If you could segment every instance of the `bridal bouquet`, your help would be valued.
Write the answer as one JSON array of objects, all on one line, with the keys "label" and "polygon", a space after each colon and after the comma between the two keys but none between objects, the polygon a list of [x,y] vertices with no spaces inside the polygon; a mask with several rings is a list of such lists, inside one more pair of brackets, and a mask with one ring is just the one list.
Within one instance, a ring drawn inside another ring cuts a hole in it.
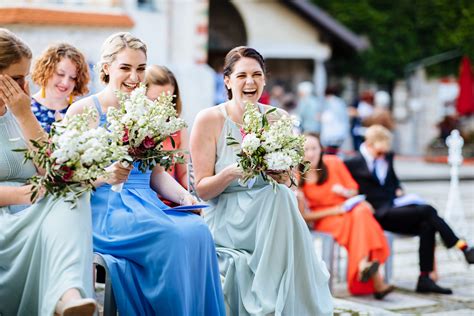
[{"label": "bridal bouquet", "polygon": [[[158,165],[168,169],[175,163],[183,163],[184,159],[180,150],[163,150],[163,142],[170,137],[173,147],[175,147],[174,141],[171,136],[186,126],[185,121],[178,117],[173,103],[173,96],[164,94],[154,101],[149,100],[146,95],[146,87],[142,85],[128,95],[119,91],[117,94],[120,104],[118,108],[109,108],[107,115],[108,126],[109,130],[121,136],[122,142],[128,149],[128,153],[131,157],[133,161],[138,163],[138,169],[143,172]],[[120,186],[116,186],[113,190],[120,191]]]},{"label": "bridal bouquet", "polygon": [[238,155],[238,164],[243,169],[244,175],[242,179],[242,184],[251,187],[257,176],[262,176],[265,181],[269,181],[274,187],[278,183],[268,174],[272,173],[285,173],[289,175],[292,185],[296,185],[292,170],[302,164],[305,166],[305,172],[309,166],[309,162],[304,161],[304,147],[305,137],[302,135],[296,135],[292,132],[294,123],[292,118],[285,116],[270,124],[268,116],[276,110],[276,107],[264,113],[260,113],[257,107],[250,103],[246,103],[243,118],[243,125],[241,129],[242,139],[242,143],[240,143],[233,137],[229,135],[227,138],[227,145],[240,145],[240,151]]},{"label": "bridal bouquet", "polygon": [[31,201],[35,200],[41,190],[44,190],[45,196],[50,194],[57,198],[63,197],[74,205],[81,194],[94,189],[93,182],[102,176],[107,176],[105,169],[115,161],[124,159],[128,156],[126,147],[121,145],[121,141],[117,135],[102,127],[90,128],[89,123],[95,120],[97,113],[89,108],[83,113],[58,122],[53,123],[47,141],[30,141],[35,150],[19,149],[14,151],[24,152],[25,160],[32,160],[39,168],[44,169],[44,174],[33,176],[29,181],[32,187]]}]

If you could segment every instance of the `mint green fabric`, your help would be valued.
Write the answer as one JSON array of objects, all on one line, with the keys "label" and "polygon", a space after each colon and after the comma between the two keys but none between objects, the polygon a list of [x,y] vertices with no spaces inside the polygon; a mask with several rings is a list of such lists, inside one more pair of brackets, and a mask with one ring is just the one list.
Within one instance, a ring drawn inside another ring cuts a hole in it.
[{"label": "mint green fabric", "polygon": [[[230,311],[230,315],[332,315],[333,304],[328,285],[329,274],[320,257],[316,255],[308,228],[299,212],[295,194],[284,185],[278,185],[275,190],[260,177],[251,189],[242,187],[235,181],[228,186],[222,194],[210,201],[211,206],[206,212],[205,218],[215,239],[221,273],[224,277],[223,287],[225,299]],[[236,124],[223,112],[226,119],[217,146],[215,173],[219,172],[227,166],[236,162],[238,149],[226,146],[226,137],[229,133],[237,140],[241,141],[240,131]]]},{"label": "mint green fabric", "polygon": [[[83,194],[76,207],[71,209],[71,204],[59,199],[45,198],[30,206],[11,207],[13,206],[0,207],[0,315],[6,316],[15,315],[53,315],[57,302],[65,291],[71,288],[78,288],[84,297],[93,297],[92,250],[91,218],[89,194]],[[14,152],[10,149],[26,147],[14,117],[8,112],[0,118],[0,186],[16,186],[23,185],[29,177],[35,173],[35,168],[30,162],[23,164],[23,154]]]}]

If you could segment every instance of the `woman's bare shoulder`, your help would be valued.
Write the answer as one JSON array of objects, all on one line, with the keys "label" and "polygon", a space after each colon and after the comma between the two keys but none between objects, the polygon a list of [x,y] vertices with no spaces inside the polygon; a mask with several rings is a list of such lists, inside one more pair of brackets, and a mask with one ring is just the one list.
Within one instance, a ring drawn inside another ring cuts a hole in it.
[{"label": "woman's bare shoulder", "polygon": [[198,125],[204,124],[207,126],[213,126],[218,123],[222,121],[224,117],[221,109],[222,105],[223,104],[204,109],[200,111],[197,115],[195,120],[195,124],[200,124]]},{"label": "woman's bare shoulder", "polygon": [[94,103],[92,96],[88,96],[77,101],[70,105],[67,111],[66,116],[68,116],[83,113],[86,108],[95,108]]}]

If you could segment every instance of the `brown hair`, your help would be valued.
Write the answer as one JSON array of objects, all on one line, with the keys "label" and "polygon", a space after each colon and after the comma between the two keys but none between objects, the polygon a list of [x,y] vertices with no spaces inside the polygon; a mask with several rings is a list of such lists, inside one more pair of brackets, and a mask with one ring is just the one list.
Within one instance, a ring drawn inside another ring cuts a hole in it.
[{"label": "brown hair", "polygon": [[32,59],[32,53],[29,47],[22,40],[9,30],[4,28],[0,28],[0,72],[7,68],[11,65],[19,62],[23,58]]},{"label": "brown hair", "polygon": [[74,96],[81,96],[89,92],[87,85],[90,79],[88,65],[83,54],[75,47],[66,43],[59,43],[54,45],[49,46],[36,61],[32,73],[32,79],[35,84],[42,86],[46,86],[48,81],[53,75],[59,62],[63,59],[66,58],[70,59],[72,63],[76,66],[76,77],[74,89],[71,94]]},{"label": "brown hair", "polygon": [[99,70],[99,76],[100,80],[106,84],[109,82],[109,75],[104,72],[103,65],[112,63],[115,59],[117,54],[126,48],[137,50],[141,50],[147,57],[147,47],[145,43],[138,38],[127,32],[119,32],[114,34],[113,34],[106,39],[102,46],[101,53],[101,57],[99,62],[97,66]]},{"label": "brown hair", "polygon": [[[319,135],[315,133],[305,133],[304,135],[307,137],[311,137],[316,138],[318,142],[321,150],[319,159],[318,164],[316,167],[316,171],[318,174],[318,176],[316,184],[319,185],[323,184],[328,178],[328,170],[327,165],[323,162],[324,151],[320,141]],[[299,187],[303,186],[305,182],[305,181],[303,174],[300,178],[299,183]],[[299,168],[300,172],[301,173],[302,173],[304,168],[301,164]]]},{"label": "brown hair", "polygon": [[179,87],[175,76],[167,67],[163,66],[155,65],[150,65],[146,70],[145,79],[145,83],[147,86],[152,85],[164,86],[170,84],[174,89],[174,96],[173,101],[175,104],[175,108],[179,117],[182,111],[182,103],[180,95]]},{"label": "brown hair", "polygon": [[[224,77],[228,77],[232,74],[234,66],[240,59],[244,57],[251,58],[257,61],[260,65],[265,74],[265,64],[264,59],[260,53],[254,49],[244,46],[240,46],[234,48],[228,52],[225,58],[223,69],[223,73]],[[232,98],[232,92],[230,88],[227,91],[229,101]]]}]

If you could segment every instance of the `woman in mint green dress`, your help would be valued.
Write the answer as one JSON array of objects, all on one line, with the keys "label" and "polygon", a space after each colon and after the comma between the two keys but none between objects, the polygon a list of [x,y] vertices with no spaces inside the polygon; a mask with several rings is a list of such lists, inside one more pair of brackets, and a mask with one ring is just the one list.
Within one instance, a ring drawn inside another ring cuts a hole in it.
[{"label": "woman in mint green dress", "polygon": [[[272,187],[261,178],[250,188],[240,186],[237,181],[242,175],[242,170],[236,164],[238,149],[226,145],[226,137],[230,134],[237,140],[243,139],[240,132],[245,101],[258,105],[261,112],[268,111],[270,106],[258,104],[265,84],[265,72],[263,57],[253,49],[245,47],[236,47],[227,54],[224,67],[224,79],[229,95],[229,102],[201,111],[195,121],[191,135],[191,154],[194,166],[197,192],[201,198],[208,200],[212,206],[206,211],[205,218],[215,239],[221,273],[224,278],[223,288],[226,305],[231,315],[296,315],[301,316],[332,315],[333,307],[332,299],[328,286],[329,275],[323,262],[316,256],[309,231],[298,210],[295,193],[287,187],[288,179],[275,175],[275,179],[279,182],[274,192]],[[279,111],[273,120],[285,112]]]},{"label": "woman in mint green dress", "polygon": [[31,57],[31,52],[27,45],[7,29],[0,29],[0,88],[0,316],[27,315],[93,315],[96,305],[92,297],[93,293],[91,217],[88,193],[81,196],[76,207],[72,208],[70,204],[60,199],[40,198],[33,205],[30,201],[31,187],[25,184],[26,180],[37,172],[32,162],[23,163],[23,153],[12,152],[12,149],[25,148],[28,143],[23,139],[37,139],[45,136],[42,129],[31,110],[27,84],[25,78],[29,72]]}]

